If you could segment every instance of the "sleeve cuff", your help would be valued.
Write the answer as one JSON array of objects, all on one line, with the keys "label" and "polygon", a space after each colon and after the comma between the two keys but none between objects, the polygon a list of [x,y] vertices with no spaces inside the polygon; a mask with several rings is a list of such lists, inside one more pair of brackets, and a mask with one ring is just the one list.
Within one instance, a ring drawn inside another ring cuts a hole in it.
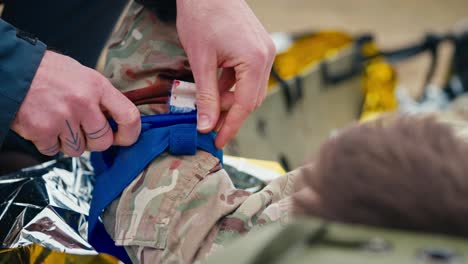
[{"label": "sleeve cuff", "polygon": [[0,105],[2,105],[2,110],[0,113],[0,146],[2,145],[5,137],[9,130],[11,124],[29,89],[38,67],[46,50],[46,45],[40,41],[28,34],[15,29],[15,28],[2,20],[0,20],[0,34],[2,41],[0,41]]}]

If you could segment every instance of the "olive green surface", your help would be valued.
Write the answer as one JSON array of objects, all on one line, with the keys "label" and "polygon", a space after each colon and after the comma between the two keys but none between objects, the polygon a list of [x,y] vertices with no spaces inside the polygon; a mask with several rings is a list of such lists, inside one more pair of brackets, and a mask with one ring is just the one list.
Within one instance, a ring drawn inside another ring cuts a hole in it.
[{"label": "olive green surface", "polygon": [[206,263],[315,263],[336,264],[345,263],[349,264],[368,263],[384,264],[429,263],[439,264],[446,263],[455,264],[468,263],[468,240],[441,235],[420,233],[335,223],[326,223],[317,219],[299,220],[292,224],[283,227],[278,225],[271,225],[253,232],[242,238],[235,241],[224,250],[218,252],[211,257],[207,259]]}]

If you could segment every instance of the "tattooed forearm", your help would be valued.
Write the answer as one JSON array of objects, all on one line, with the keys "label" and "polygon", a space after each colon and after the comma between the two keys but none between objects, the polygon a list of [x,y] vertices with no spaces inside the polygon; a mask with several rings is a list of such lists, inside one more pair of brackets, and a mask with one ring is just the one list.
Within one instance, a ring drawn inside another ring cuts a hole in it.
[{"label": "tattooed forearm", "polygon": [[66,119],[66,123],[69,131],[72,138],[68,138],[64,139],[66,140],[65,144],[73,150],[76,151],[80,150],[81,143],[81,139],[79,136],[78,132],[74,132],[70,125],[69,121],[67,120]]},{"label": "tattooed forearm", "polygon": [[111,128],[107,121],[101,129],[91,133],[87,133],[86,131],[86,137],[89,139],[97,139],[101,138],[109,132]]}]

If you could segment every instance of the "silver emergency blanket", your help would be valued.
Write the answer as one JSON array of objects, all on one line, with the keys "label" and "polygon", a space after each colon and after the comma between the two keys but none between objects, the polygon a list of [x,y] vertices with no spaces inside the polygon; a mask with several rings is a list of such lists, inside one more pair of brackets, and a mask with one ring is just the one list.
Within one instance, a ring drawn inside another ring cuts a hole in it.
[{"label": "silver emergency blanket", "polygon": [[[0,176],[0,238],[1,244],[0,249],[24,247],[33,244],[37,244],[51,250],[78,255],[93,255],[98,254],[87,241],[88,215],[94,181],[94,175],[92,167],[87,158],[81,157],[79,158],[62,158],[24,169],[16,173]],[[225,168],[229,171],[234,184],[239,188],[246,189],[252,188],[256,191],[267,183],[244,171],[236,164],[225,164]]]},{"label": "silver emergency blanket", "polygon": [[87,241],[87,216],[89,209],[94,179],[91,164],[84,158],[61,158],[37,166],[24,169],[16,173],[0,176],[0,239],[2,248],[14,248],[33,244],[38,244],[53,250],[74,254],[84,255],[97,254]]}]

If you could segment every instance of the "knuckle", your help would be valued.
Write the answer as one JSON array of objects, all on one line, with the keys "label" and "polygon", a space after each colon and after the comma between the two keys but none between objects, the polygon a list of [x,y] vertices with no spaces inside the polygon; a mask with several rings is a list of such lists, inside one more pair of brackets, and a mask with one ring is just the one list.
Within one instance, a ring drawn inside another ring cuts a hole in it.
[{"label": "knuckle", "polygon": [[124,137],[126,138],[120,138],[116,143],[117,145],[124,146],[130,146],[134,143],[136,142],[136,138]]},{"label": "knuckle", "polygon": [[55,156],[59,151],[59,149],[55,149],[57,150],[45,151],[40,151],[43,155],[50,156]]},{"label": "knuckle", "polygon": [[69,105],[59,105],[55,107],[54,110],[53,114],[57,120],[63,120],[67,119],[70,115],[71,111]]},{"label": "knuckle", "polygon": [[98,151],[102,151],[106,150],[111,147],[113,142],[111,138],[108,139],[110,140],[108,140],[102,144]]},{"label": "knuckle", "polygon": [[208,91],[205,91],[199,90],[197,94],[197,98],[196,98],[198,106],[202,105],[202,107],[206,104],[210,104],[217,101],[217,97],[212,93]]},{"label": "knuckle", "polygon": [[276,53],[276,48],[274,44],[274,43],[270,37],[268,37],[268,39],[266,43],[268,54],[268,58],[273,58]]},{"label": "knuckle", "polygon": [[[71,107],[76,107],[80,109],[87,109],[90,107],[91,107],[93,101],[91,97],[85,93],[81,92],[83,93],[77,93],[73,94],[68,97],[69,101]],[[66,112],[68,112],[69,111],[63,110],[61,111]]]},{"label": "knuckle", "polygon": [[243,108],[246,112],[250,114],[251,113],[257,108],[257,106],[256,102],[252,101],[250,102],[249,102],[243,105]]},{"label": "knuckle", "polygon": [[258,47],[252,51],[253,55],[254,61],[260,64],[264,64],[265,63],[269,60],[270,56],[270,53],[267,47],[260,47],[262,46]]},{"label": "knuckle", "polygon": [[[42,150],[51,150],[55,149],[54,147],[58,148],[59,146],[57,141],[57,137],[55,137],[51,135],[43,135],[35,138],[34,141],[33,141],[36,146],[40,145],[41,146],[46,146]],[[39,147],[37,148],[40,150],[39,148]]]},{"label": "knuckle", "polygon": [[51,133],[52,135],[52,131],[55,130],[55,123],[50,120],[45,120],[41,122],[37,122],[34,126],[34,130],[30,131],[33,132],[35,135],[36,133],[35,138],[46,137],[48,137]]},{"label": "knuckle", "polygon": [[122,142],[118,145],[126,147],[126,146],[130,146],[135,142],[128,140],[122,140]]},{"label": "knuckle", "polygon": [[32,133],[31,129],[27,129],[26,127],[22,126],[16,126],[12,128],[17,134],[26,139],[31,140],[33,139],[34,133]]},{"label": "knuckle", "polygon": [[55,112],[55,113],[44,118],[32,119],[27,122],[28,123],[22,125],[17,128],[16,132],[23,137],[30,140],[35,140],[35,141],[44,139],[45,140],[52,138],[56,138],[60,131],[61,121],[65,119],[66,115],[63,113],[59,113]]},{"label": "knuckle", "polygon": [[108,84],[108,80],[102,76],[100,74],[93,71],[92,71],[90,75],[90,84],[91,84],[93,88],[102,88],[107,86]]},{"label": "knuckle", "polygon": [[99,140],[95,143],[88,143],[88,149],[91,151],[102,151],[106,150],[112,145],[113,141],[111,134],[108,135]]},{"label": "knuckle", "polygon": [[54,138],[50,137],[50,138],[43,137],[33,142],[39,152],[43,154],[48,156],[52,156],[56,155],[59,151],[60,150],[60,146],[56,138]]},{"label": "knuckle", "polygon": [[95,70],[91,70],[90,78],[89,83],[91,90],[96,96],[97,99],[101,96],[105,95],[105,89],[111,85],[108,79],[107,79],[99,73],[94,71]]},{"label": "knuckle", "polygon": [[130,105],[126,111],[127,115],[126,113],[125,120],[122,121],[123,126],[124,125],[130,125],[138,123],[140,120],[140,113],[137,107]]}]

